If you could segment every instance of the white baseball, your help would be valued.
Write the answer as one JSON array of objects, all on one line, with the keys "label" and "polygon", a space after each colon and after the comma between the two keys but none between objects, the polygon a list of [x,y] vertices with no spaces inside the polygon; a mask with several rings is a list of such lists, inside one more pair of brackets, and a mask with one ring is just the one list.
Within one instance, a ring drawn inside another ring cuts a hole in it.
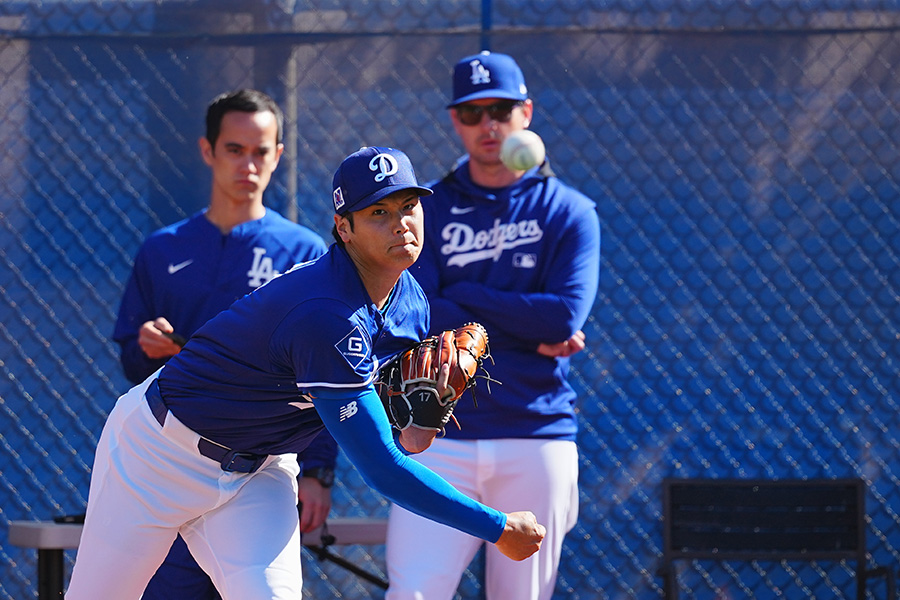
[{"label": "white baseball", "polygon": [[524,171],[544,162],[545,156],[545,146],[540,136],[535,132],[528,130],[519,130],[509,135],[502,143],[500,153],[500,160],[512,171]]}]

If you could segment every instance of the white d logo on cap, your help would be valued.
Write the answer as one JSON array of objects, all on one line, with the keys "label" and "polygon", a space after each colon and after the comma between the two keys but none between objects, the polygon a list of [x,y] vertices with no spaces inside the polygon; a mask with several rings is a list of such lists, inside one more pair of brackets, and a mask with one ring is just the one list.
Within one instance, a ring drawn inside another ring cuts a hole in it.
[{"label": "white d logo on cap", "polygon": [[372,158],[368,166],[370,170],[377,173],[374,180],[379,183],[393,174],[397,173],[399,166],[395,158],[389,154],[385,153],[381,153]]}]

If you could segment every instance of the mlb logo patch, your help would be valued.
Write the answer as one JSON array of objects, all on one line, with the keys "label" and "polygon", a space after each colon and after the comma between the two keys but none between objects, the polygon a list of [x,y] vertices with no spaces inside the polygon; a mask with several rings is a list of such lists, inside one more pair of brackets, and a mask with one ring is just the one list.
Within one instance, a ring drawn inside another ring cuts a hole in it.
[{"label": "mlb logo patch", "polygon": [[355,369],[367,358],[370,352],[370,348],[368,340],[358,326],[357,326],[334,346],[350,365]]},{"label": "mlb logo patch", "polygon": [[342,192],[340,186],[334,190],[333,195],[333,199],[334,207],[335,211],[338,211],[344,206],[345,202],[343,198]]},{"label": "mlb logo patch", "polygon": [[519,268],[525,268],[532,269],[537,266],[537,256],[533,253],[515,253],[513,256],[513,266]]}]

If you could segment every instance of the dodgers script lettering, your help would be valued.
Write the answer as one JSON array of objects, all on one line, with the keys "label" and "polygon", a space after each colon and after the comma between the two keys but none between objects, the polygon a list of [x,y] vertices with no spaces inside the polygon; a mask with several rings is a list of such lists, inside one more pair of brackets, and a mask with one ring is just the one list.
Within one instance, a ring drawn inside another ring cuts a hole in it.
[{"label": "dodgers script lettering", "polygon": [[449,223],[441,232],[442,239],[448,242],[441,247],[442,254],[446,256],[452,255],[447,262],[448,266],[463,266],[478,261],[491,259],[497,261],[505,250],[528,244],[535,243],[542,239],[543,232],[537,220],[531,219],[521,221],[517,223],[501,223],[499,219],[495,219],[493,228],[477,231],[470,226],[462,223]]}]

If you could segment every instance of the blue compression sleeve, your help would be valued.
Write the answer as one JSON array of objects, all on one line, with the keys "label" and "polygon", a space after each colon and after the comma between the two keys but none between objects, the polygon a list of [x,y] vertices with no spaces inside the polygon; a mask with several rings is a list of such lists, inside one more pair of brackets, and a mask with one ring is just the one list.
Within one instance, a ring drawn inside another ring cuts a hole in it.
[{"label": "blue compression sleeve", "polygon": [[377,392],[371,386],[363,390],[343,391],[317,389],[314,402],[320,417],[336,441],[359,471],[366,483],[395,503],[415,513],[493,543],[498,540],[506,524],[506,515],[464,495],[435,473],[402,453],[393,439],[390,426]]}]

